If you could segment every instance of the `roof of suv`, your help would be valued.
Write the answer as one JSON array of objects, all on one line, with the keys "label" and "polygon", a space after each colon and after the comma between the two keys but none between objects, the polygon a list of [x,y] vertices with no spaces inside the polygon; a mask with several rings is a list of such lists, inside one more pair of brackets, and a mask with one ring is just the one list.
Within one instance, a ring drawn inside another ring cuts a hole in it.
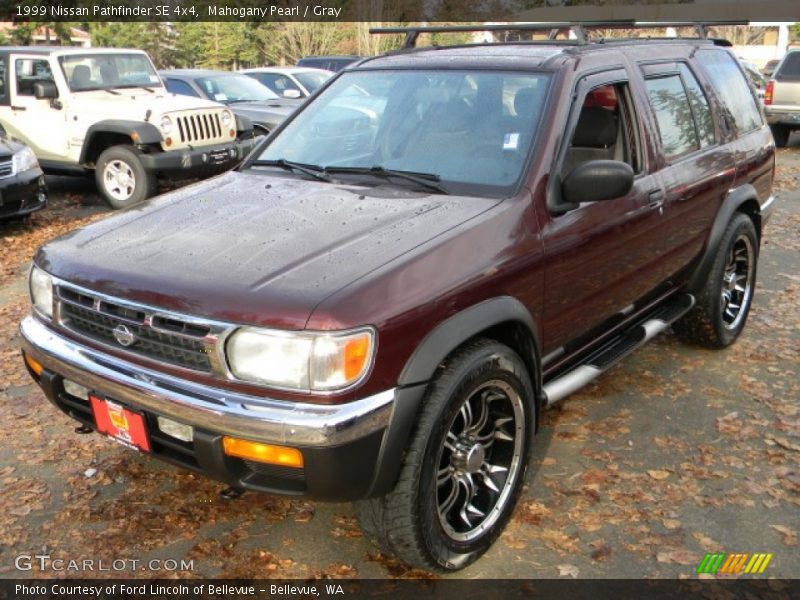
[{"label": "roof of suv", "polygon": [[715,40],[695,38],[622,38],[584,44],[563,43],[521,42],[480,43],[452,46],[434,46],[399,50],[364,59],[348,69],[397,68],[446,68],[450,67],[467,68],[529,69],[549,66],[558,67],[557,57],[569,58],[581,54],[614,51],[650,58],[668,48],[718,45]]}]

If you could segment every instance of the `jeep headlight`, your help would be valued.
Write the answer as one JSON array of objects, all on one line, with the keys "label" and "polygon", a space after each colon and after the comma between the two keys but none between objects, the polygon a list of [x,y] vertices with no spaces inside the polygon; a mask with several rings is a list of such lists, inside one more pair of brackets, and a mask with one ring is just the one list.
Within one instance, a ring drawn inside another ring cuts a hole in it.
[{"label": "jeep headlight", "polygon": [[33,266],[30,273],[29,286],[32,304],[39,313],[49,318],[52,318],[53,302],[53,281],[51,276],[36,266]]},{"label": "jeep headlight", "polygon": [[162,116],[160,122],[160,128],[162,132],[166,137],[171,132],[173,125],[171,118],[168,116]]},{"label": "jeep headlight", "polygon": [[345,388],[364,378],[372,362],[375,346],[374,331],[370,328],[344,332],[293,332],[246,327],[238,330],[229,338],[226,348],[227,359],[232,374],[239,379],[282,388],[310,391],[331,391]]},{"label": "jeep headlight", "polygon": [[22,173],[39,167],[38,161],[33,151],[28,147],[26,147],[13,154],[12,160],[13,164],[13,173]]},{"label": "jeep headlight", "polygon": [[221,115],[221,119],[223,126],[227,128],[231,126],[232,120],[232,115],[230,111],[226,110],[224,111],[223,111]]}]

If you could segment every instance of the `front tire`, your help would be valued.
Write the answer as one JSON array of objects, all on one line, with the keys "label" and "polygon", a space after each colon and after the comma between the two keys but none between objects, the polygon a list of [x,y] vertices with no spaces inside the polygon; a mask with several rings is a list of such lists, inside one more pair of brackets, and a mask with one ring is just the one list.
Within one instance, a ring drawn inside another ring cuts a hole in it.
[{"label": "front tire", "polygon": [[155,177],[144,168],[138,151],[128,146],[112,146],[101,153],[96,162],[95,175],[96,183],[99,191],[109,205],[115,209],[122,209],[140,202],[152,195],[155,190]]},{"label": "front tire", "polygon": [[357,505],[359,521],[368,538],[385,552],[391,553],[411,566],[440,571],[454,571],[465,567],[482,555],[500,535],[514,508],[524,479],[535,420],[534,391],[525,364],[517,354],[505,345],[489,340],[479,340],[462,349],[448,359],[430,387],[395,489],[384,497],[360,501]]},{"label": "front tire", "polygon": [[723,234],[706,283],[697,297],[697,302],[692,311],[673,325],[673,329],[680,338],[690,343],[714,349],[726,347],[736,340],[744,328],[751,304],[754,290],[759,247],[757,234],[752,220],[746,214],[736,213]]}]

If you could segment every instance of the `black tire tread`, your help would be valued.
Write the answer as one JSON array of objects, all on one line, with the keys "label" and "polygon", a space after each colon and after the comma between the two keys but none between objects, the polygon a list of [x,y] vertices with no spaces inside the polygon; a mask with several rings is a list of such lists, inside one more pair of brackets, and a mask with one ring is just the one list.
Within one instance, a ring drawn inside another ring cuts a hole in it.
[{"label": "black tire tread", "polygon": [[[418,433],[431,431],[440,416],[445,398],[431,398],[431,389],[451,389],[463,375],[462,371],[469,363],[469,357],[490,348],[494,348],[513,353],[510,348],[493,340],[479,339],[456,351],[440,369],[436,379],[436,388],[431,387],[426,397],[396,485],[392,492],[382,497],[362,500],[356,503],[359,522],[367,538],[386,554],[393,555],[411,566],[426,568],[432,571],[447,572],[451,571],[430,558],[423,537],[417,499],[418,483],[424,459],[428,437]],[[520,475],[524,478],[524,468]]]},{"label": "black tire tread", "polygon": [[[735,213],[722,236],[707,280],[701,291],[697,294],[695,307],[686,315],[672,325],[673,331],[682,341],[695,345],[712,349],[722,349],[734,341],[738,333],[732,337],[721,335],[716,322],[715,311],[715,305],[719,302],[718,295],[719,280],[727,257],[727,249],[732,239],[742,227],[752,227],[755,235],[755,229],[749,216],[743,213]],[[757,263],[757,243],[754,248]]]}]

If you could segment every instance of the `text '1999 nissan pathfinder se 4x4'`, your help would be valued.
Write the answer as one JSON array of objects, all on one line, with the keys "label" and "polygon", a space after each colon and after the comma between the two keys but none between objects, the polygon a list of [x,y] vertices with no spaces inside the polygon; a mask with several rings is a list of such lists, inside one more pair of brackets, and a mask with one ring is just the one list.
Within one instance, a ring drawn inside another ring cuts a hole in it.
[{"label": "text '1999 nissan pathfinder se 4x4'", "polygon": [[583,27],[574,27],[578,40],[413,48],[417,30],[410,30],[405,49],[362,61],[338,74],[279,128],[237,170],[157,198],[47,244],[36,253],[29,281],[34,312],[21,323],[24,360],[51,402],[84,425],[149,454],[228,482],[234,488],[357,502],[361,526],[377,545],[412,565],[441,570],[461,569],[482,554],[500,534],[518,498],[542,409],[566,397],[669,326],[688,341],[719,349],[733,343],[744,327],[753,296],[762,228],[772,205],[775,144],[734,54],[704,37],[662,40],[588,41]]}]

